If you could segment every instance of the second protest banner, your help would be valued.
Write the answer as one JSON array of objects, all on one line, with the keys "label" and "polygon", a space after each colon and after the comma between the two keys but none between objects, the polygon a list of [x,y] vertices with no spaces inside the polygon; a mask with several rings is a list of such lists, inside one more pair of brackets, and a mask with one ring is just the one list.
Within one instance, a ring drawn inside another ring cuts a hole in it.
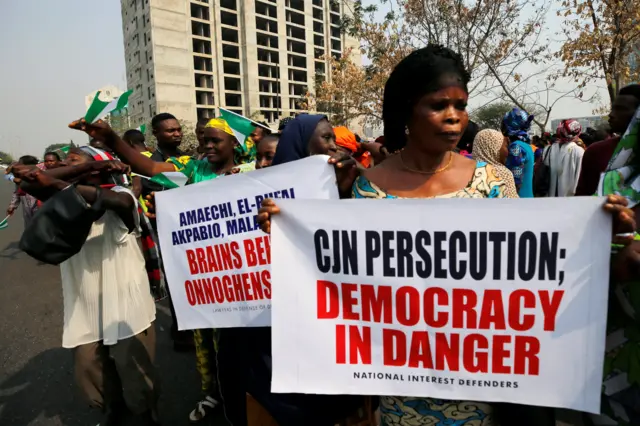
[{"label": "second protest banner", "polygon": [[603,199],[586,197],[531,200],[466,200],[454,199],[404,200],[308,201],[282,200],[272,225],[272,263],[273,305],[272,326],[273,368],[272,391],[288,393],[393,395],[471,401],[497,401],[568,408],[599,413],[605,337],[611,231],[611,217],[602,210]]},{"label": "second protest banner", "polygon": [[271,317],[270,237],[259,229],[256,216],[262,200],[269,198],[278,199],[338,199],[334,169],[327,162],[328,156],[316,156],[287,164],[225,177],[156,194],[159,239],[165,271],[180,329],[270,326]]}]

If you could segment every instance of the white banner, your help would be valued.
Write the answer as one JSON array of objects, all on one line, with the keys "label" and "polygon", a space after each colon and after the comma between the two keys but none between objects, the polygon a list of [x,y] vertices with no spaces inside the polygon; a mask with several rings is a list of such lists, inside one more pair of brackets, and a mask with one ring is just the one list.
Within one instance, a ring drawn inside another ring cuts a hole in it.
[{"label": "white banner", "polygon": [[458,199],[317,201],[282,200],[272,226],[272,268],[273,300],[272,327],[273,367],[272,391],[282,393],[350,394],[410,396],[472,401],[500,401],[599,412],[603,365],[608,290],[611,219],[602,209],[603,197],[477,200]]},{"label": "white banner", "polygon": [[333,166],[327,164],[328,156],[315,156],[306,159],[278,166],[220,178],[176,189],[156,193],[158,228],[162,257],[180,329],[270,326],[271,317],[270,237],[259,229],[256,216],[262,200],[267,198],[280,199],[294,198],[339,199]]}]

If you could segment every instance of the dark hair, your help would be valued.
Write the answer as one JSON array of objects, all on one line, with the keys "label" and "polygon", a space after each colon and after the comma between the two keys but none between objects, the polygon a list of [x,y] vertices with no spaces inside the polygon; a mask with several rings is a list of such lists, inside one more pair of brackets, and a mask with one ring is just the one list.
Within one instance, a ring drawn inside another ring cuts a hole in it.
[{"label": "dark hair", "polygon": [[212,118],[200,117],[202,118],[198,119],[196,126],[205,126],[211,119]]},{"label": "dark hair", "polygon": [[620,95],[627,95],[635,97],[640,104],[640,84],[631,84],[620,89],[619,94]]},{"label": "dark hair", "polygon": [[136,145],[146,146],[145,143],[145,138],[144,134],[140,131],[136,129],[131,129],[126,131],[123,135],[123,140],[133,146]]},{"label": "dark hair", "polygon": [[470,74],[466,71],[462,57],[458,53],[440,45],[430,44],[426,47],[416,50],[407,56],[395,67],[385,85],[383,100],[383,116],[385,145],[390,152],[395,152],[405,147],[407,140],[405,133],[405,128],[412,113],[413,108],[424,95],[439,90],[440,78],[445,75],[454,75],[458,77],[463,88],[467,92],[467,85],[470,79]]},{"label": "dark hair", "polygon": [[270,135],[272,132],[269,127],[269,125],[265,122],[257,122],[262,126],[255,126],[256,128],[258,127],[262,128],[264,134],[266,135]]},{"label": "dark hair", "polygon": [[45,153],[44,158],[46,158],[48,156],[52,156],[56,157],[57,161],[61,161],[61,158],[57,152],[50,151]]},{"label": "dark hair", "polygon": [[39,161],[36,157],[30,155],[26,155],[19,158],[18,162],[23,165],[36,165],[40,162]]},{"label": "dark hair", "polygon": [[457,145],[458,150],[464,150],[471,153],[473,149],[473,143],[477,134],[480,130],[479,126],[473,121],[469,121],[467,127],[464,132],[460,140]]},{"label": "dark hair", "polygon": [[151,121],[151,125],[153,129],[157,129],[158,126],[161,122],[172,119],[177,120],[176,117],[169,113],[160,113],[153,117]]},{"label": "dark hair", "polygon": [[272,141],[278,142],[281,135],[280,133],[270,133],[266,135],[265,135],[256,146],[264,142],[274,142]]}]

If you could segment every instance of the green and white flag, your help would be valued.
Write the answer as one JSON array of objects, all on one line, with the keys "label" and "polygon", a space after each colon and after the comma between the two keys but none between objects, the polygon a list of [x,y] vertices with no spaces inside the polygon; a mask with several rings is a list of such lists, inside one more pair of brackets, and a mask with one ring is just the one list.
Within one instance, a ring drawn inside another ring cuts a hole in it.
[{"label": "green and white flag", "polygon": [[8,227],[8,220],[10,216],[6,216],[0,223],[0,230],[5,229]]},{"label": "green and white flag", "polygon": [[151,182],[158,184],[168,189],[178,188],[186,185],[188,179],[187,176],[180,172],[164,172],[159,174],[152,177],[148,177],[143,175],[132,173],[132,176],[138,176],[142,178],[147,179]]},{"label": "green and white flag", "polygon": [[146,124],[143,124],[136,129],[136,130],[140,131],[143,135],[146,135]]},{"label": "green and white flag", "polygon": [[220,107],[220,117],[226,121],[233,132],[238,142],[244,146],[246,146],[246,142],[256,126],[268,129],[264,126],[245,117]]},{"label": "green and white flag", "polygon": [[114,112],[119,112],[128,106],[128,98],[134,90],[129,90],[121,95],[120,97],[116,98],[109,102],[105,102],[99,99],[100,91],[97,92],[92,103],[87,111],[85,118],[86,122],[92,123]]}]

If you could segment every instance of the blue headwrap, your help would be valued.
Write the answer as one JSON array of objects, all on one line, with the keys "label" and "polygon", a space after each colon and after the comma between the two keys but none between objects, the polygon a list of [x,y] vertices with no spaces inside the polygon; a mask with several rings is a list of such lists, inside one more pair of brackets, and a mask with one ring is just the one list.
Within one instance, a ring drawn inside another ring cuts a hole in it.
[{"label": "blue headwrap", "polygon": [[308,145],[311,138],[319,122],[327,117],[323,115],[317,115],[301,114],[287,124],[279,140],[272,165],[283,164],[310,156]]},{"label": "blue headwrap", "polygon": [[508,136],[513,139],[519,139],[529,143],[529,137],[528,132],[531,126],[534,116],[528,114],[524,111],[518,108],[514,108],[513,110],[505,114],[502,122]]}]

